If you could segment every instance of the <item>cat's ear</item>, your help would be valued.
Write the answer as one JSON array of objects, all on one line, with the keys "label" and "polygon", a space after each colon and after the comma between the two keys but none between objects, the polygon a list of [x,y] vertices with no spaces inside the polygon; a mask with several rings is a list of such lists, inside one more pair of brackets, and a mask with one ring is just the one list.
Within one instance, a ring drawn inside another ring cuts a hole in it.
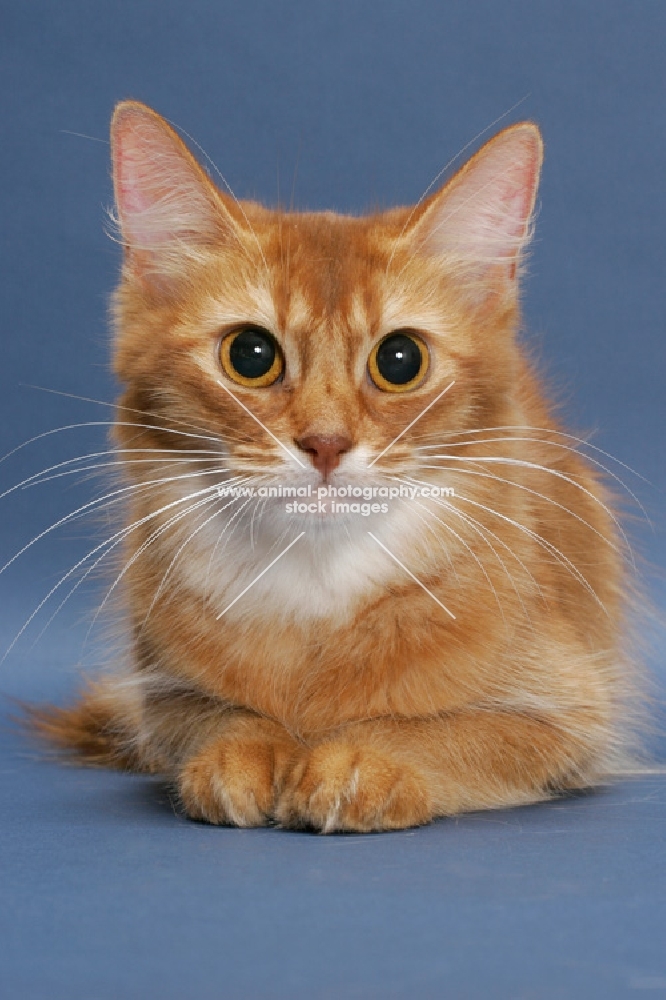
[{"label": "cat's ear", "polygon": [[445,259],[456,267],[463,279],[467,276],[475,298],[483,298],[486,291],[514,288],[520,257],[531,237],[531,223],[543,154],[543,145],[539,129],[532,123],[526,122],[508,128],[487,143],[482,148],[427,205],[413,232],[419,250]]},{"label": "cat's ear", "polygon": [[116,210],[128,267],[147,284],[156,283],[161,288],[176,280],[187,259],[203,249],[231,236],[235,223],[225,207],[223,198],[177,134],[158,114],[139,102],[125,101],[116,106],[111,125],[111,142]]}]

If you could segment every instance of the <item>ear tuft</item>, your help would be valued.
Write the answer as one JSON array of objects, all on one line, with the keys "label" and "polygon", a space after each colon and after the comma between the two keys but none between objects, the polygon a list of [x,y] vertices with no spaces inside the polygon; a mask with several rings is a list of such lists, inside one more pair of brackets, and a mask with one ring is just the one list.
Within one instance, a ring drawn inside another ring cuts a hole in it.
[{"label": "ear tuft", "polygon": [[232,223],[213,184],[176,133],[158,114],[139,102],[127,101],[116,106],[111,125],[111,141],[115,198],[119,224],[130,262],[145,275],[173,270],[174,257],[185,249],[208,245],[220,238]]},{"label": "ear tuft", "polygon": [[518,260],[531,235],[531,219],[535,202],[544,148],[539,130],[533,123],[525,122],[505,130],[486,144],[428,204],[416,227],[416,234],[421,250],[450,259],[468,267],[477,278],[491,273],[512,281],[515,277]]}]

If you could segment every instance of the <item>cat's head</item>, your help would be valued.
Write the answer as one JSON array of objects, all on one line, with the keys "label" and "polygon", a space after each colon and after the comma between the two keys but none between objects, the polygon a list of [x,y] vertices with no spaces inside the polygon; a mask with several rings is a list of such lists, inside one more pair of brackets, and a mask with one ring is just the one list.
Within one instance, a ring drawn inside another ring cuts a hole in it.
[{"label": "cat's head", "polygon": [[[214,184],[167,122],[142,104],[127,101],[117,107],[112,124],[113,165],[118,224],[125,253],[122,280],[116,298],[116,370],[128,389],[124,403],[147,414],[150,422],[205,435],[204,443],[172,433],[165,443],[180,448],[220,448],[228,475],[258,487],[383,486],[418,472],[417,448],[463,428],[508,422],[519,356],[515,341],[519,269],[530,230],[542,153],[539,131],[531,122],[510,127],[491,140],[439,191],[416,205],[358,218],[330,213],[295,213],[240,201]],[[313,522],[313,514],[292,516],[280,501],[272,516],[276,529]],[[321,523],[350,525],[345,517],[314,517]]]}]

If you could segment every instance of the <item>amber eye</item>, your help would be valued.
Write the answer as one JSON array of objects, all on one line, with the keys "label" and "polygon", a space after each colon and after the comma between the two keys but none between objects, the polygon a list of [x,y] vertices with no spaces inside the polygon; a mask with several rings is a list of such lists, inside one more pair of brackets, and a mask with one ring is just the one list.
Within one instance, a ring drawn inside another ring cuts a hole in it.
[{"label": "amber eye", "polygon": [[368,360],[368,369],[370,376],[377,387],[388,392],[403,392],[412,389],[422,381],[428,369],[429,357],[426,345],[416,334],[404,331],[395,331],[384,338],[373,348]]},{"label": "amber eye", "polygon": [[227,376],[240,385],[257,388],[270,386],[280,378],[284,369],[284,361],[282,353],[274,337],[267,331],[259,327],[247,326],[233,332],[224,337],[220,345],[219,352],[220,363]]}]

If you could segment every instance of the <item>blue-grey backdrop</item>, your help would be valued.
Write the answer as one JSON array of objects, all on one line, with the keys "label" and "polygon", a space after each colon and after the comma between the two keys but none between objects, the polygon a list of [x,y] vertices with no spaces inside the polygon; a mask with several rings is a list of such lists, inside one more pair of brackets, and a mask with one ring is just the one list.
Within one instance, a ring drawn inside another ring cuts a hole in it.
[{"label": "blue-grey backdrop", "polygon": [[[527,116],[542,126],[547,149],[537,230],[525,296],[525,328],[574,430],[597,429],[593,440],[652,483],[620,470],[655,522],[651,532],[638,517],[632,527],[638,548],[657,568],[647,576],[657,603],[662,602],[664,451],[666,160],[666,5],[658,0],[448,0],[99,0],[5,0],[0,5],[0,262],[2,353],[0,369],[0,454],[57,426],[108,419],[109,407],[48,393],[44,389],[109,402],[116,390],[108,369],[107,299],[118,272],[119,250],[104,232],[104,210],[111,202],[107,131],[113,104],[123,97],[141,98],[197,138],[239,195],[304,207],[351,211],[415,201],[450,158],[503,114],[499,127]],[[7,996],[132,996],[175,995],[236,996],[440,996],[447,981],[456,996],[618,996],[627,988],[666,988],[655,928],[663,921],[648,860],[631,948],[619,915],[632,889],[622,883],[615,909],[599,888],[623,862],[610,847],[606,867],[570,874],[574,902],[538,853],[539,834],[527,872],[503,868],[496,842],[469,849],[468,827],[440,826],[420,837],[465,837],[432,848],[458,858],[455,876],[433,863],[422,874],[424,896],[409,897],[410,869],[383,883],[411,841],[390,839],[336,868],[340,856],[276,834],[242,836],[179,823],[144,791],[128,801],[106,775],[70,783],[53,769],[20,772],[14,756],[8,781],[37,790],[10,831],[17,854],[6,880],[13,910],[5,926]],[[0,667],[0,690],[24,696],[54,696],[70,687],[85,630],[79,616],[95,602],[92,592],[67,606],[32,647],[50,612],[41,613]],[[0,577],[0,637],[6,645],[57,579],[91,546],[91,530],[78,527],[43,538]],[[94,485],[58,479],[1,499],[0,563],[90,495]],[[103,426],[45,436],[0,464],[0,492],[45,466],[103,446]],[[246,867],[218,885],[228,910],[218,910],[207,864],[189,862],[203,844],[214,868],[225,843],[225,865]],[[53,829],[38,825],[46,789],[55,781],[59,792],[46,796],[58,819]],[[605,944],[580,928],[606,919]],[[90,799],[94,787],[107,797],[98,826],[90,819],[103,800]],[[555,962],[548,944],[552,935],[570,963]],[[162,843],[169,877],[154,874]],[[547,915],[533,907],[539,897],[556,901]],[[53,855],[52,836],[74,845]],[[135,886],[146,869],[146,886],[138,906]],[[497,871],[514,886],[505,902]],[[292,932],[276,930],[283,914],[294,922]],[[301,857],[307,868],[307,892],[298,877]],[[266,960],[254,934],[272,943]],[[513,954],[518,938],[529,942],[528,953]],[[485,900],[479,912],[470,909],[472,896]],[[233,931],[226,952],[217,938]],[[28,956],[24,938],[39,942]],[[275,884],[273,862],[285,872]],[[511,854],[511,831],[501,842]],[[185,939],[177,933],[184,912]]]}]

